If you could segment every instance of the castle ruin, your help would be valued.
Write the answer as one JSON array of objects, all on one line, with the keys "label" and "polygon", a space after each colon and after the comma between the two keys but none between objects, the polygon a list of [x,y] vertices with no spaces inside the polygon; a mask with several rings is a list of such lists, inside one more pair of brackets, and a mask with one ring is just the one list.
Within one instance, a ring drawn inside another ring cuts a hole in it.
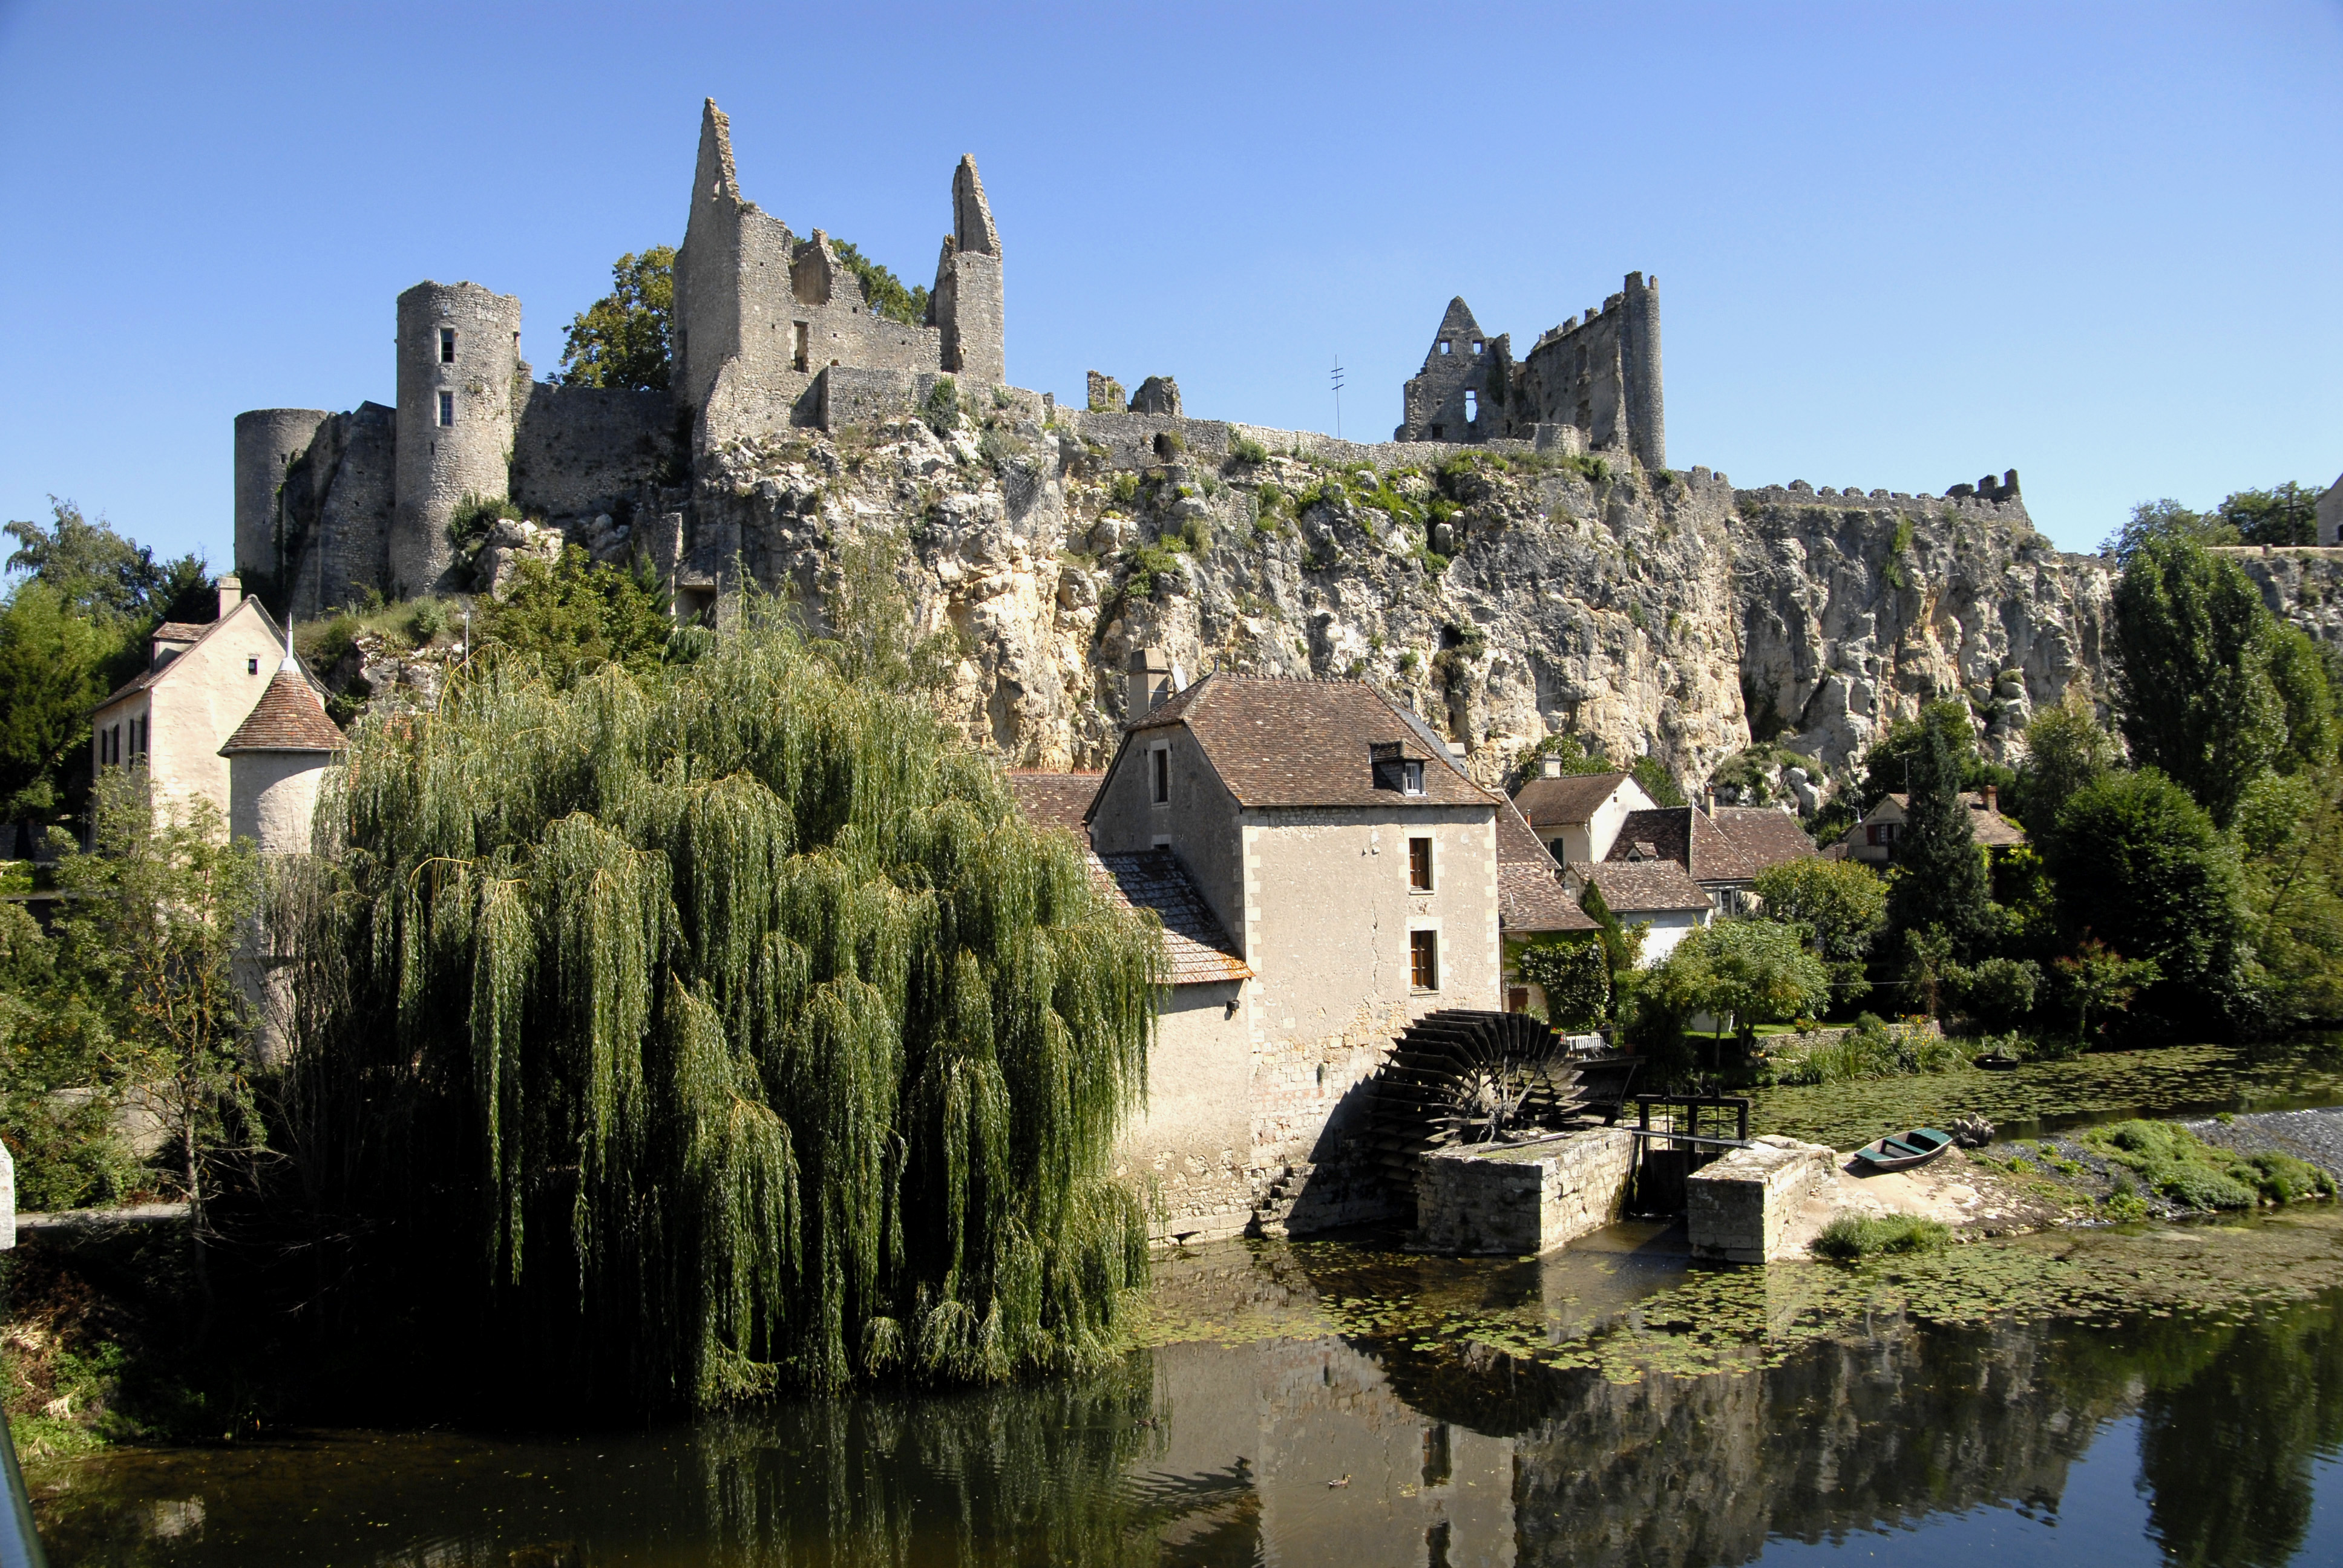
[{"label": "castle ruin", "polygon": [[1461,297],[1451,302],[1422,372],[1404,386],[1405,418],[1388,448],[1185,417],[1176,381],[1149,376],[1125,404],[1121,384],[1092,371],[1083,408],[1006,385],[1002,242],[973,157],[960,159],[925,320],[908,324],[880,314],[821,228],[802,238],[741,193],[725,114],[705,102],[683,244],[675,257],[669,390],[647,391],[538,382],[520,353],[521,300],[469,282],[416,284],[397,299],[397,406],[363,402],[355,410],[256,409],[235,419],[236,562],[245,578],[302,618],[377,594],[394,598],[473,587],[450,578],[458,509],[499,502],[606,546],[616,533],[655,564],[688,607],[706,604],[719,588],[739,542],[700,524],[690,481],[709,453],[792,429],[873,424],[920,409],[947,377],[962,404],[1063,428],[1141,464],[1167,434],[1208,451],[1240,437],[1269,438],[1278,449],[1414,461],[1461,444],[1517,443],[1575,453],[1614,451],[1653,469],[1664,463],[1656,282],[1631,273],[1622,294],[1552,330],[1516,365],[1507,337],[1487,337]]}]

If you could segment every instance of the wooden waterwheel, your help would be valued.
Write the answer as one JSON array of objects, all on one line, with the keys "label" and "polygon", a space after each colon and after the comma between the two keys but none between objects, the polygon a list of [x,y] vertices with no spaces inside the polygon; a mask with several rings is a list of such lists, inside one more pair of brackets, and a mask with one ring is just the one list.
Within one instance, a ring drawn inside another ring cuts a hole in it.
[{"label": "wooden waterwheel", "polygon": [[1509,1141],[1563,1124],[1574,1115],[1594,1111],[1614,1112],[1635,1070],[1632,1059],[1573,1059],[1548,1025],[1528,1014],[1444,1009],[1416,1020],[1401,1038],[1377,1081],[1371,1136],[1379,1161],[1396,1180],[1408,1184],[1422,1156],[1451,1145]]}]

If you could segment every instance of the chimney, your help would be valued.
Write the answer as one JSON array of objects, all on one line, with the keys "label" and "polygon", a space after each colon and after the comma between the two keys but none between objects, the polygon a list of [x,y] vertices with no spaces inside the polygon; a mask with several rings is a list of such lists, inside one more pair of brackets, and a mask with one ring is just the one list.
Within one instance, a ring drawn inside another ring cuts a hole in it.
[{"label": "chimney", "polygon": [[1549,755],[1542,759],[1542,777],[1551,779],[1563,777],[1562,760],[1558,756]]},{"label": "chimney", "polygon": [[1700,805],[1704,814],[1713,818],[1715,808],[1715,792],[1712,786],[1704,785],[1701,794]]},{"label": "chimney", "polygon": [[1988,783],[1982,787],[1982,798],[1984,809],[1987,813],[1997,813],[1997,786]]},{"label": "chimney", "polygon": [[225,619],[240,603],[243,598],[240,578],[230,573],[216,579],[217,602],[216,619]]},{"label": "chimney", "polygon": [[1126,721],[1134,724],[1152,711],[1169,694],[1171,666],[1161,648],[1151,647],[1133,650],[1129,657],[1127,667],[1128,678]]}]

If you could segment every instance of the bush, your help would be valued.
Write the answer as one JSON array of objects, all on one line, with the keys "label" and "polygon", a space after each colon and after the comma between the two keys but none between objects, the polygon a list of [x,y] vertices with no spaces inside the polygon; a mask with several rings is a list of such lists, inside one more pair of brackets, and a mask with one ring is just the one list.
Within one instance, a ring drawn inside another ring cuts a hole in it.
[{"label": "bush", "polygon": [[437,599],[427,598],[417,602],[408,618],[407,630],[413,641],[418,646],[427,646],[446,632],[450,621],[446,605]]},{"label": "bush", "polygon": [[1989,958],[1970,968],[1955,970],[1950,976],[1961,1007],[1982,1026],[1992,1030],[2013,1030],[2033,1012],[2042,979],[2042,969],[2031,960]]},{"label": "bush", "polygon": [[2283,1203],[2306,1195],[2332,1196],[2336,1190],[2332,1178],[2303,1161],[2274,1151],[2246,1156],[2208,1144],[2184,1127],[2169,1122],[2137,1120],[2089,1130],[2082,1140],[2137,1175],[2143,1187],[2188,1207],[2203,1210],[2248,1209],[2262,1201]]},{"label": "bush", "polygon": [[957,427],[961,419],[961,408],[955,379],[948,376],[938,377],[921,404],[921,417],[939,436],[947,434]]},{"label": "bush", "polygon": [[459,501],[451,515],[447,532],[450,542],[459,547],[477,538],[484,537],[498,520],[521,520],[524,515],[518,505],[508,498],[489,498],[468,492]]},{"label": "bush", "polygon": [[1575,1030],[1591,1027],[1606,1016],[1611,998],[1609,957],[1599,939],[1591,936],[1562,938],[1535,942],[1523,949],[1515,959],[1515,970],[1524,981],[1540,987],[1545,994],[1547,1020],[1557,1028]]},{"label": "bush", "polygon": [[1844,1211],[1831,1221],[1810,1246],[1820,1256],[1839,1261],[1851,1261],[1868,1256],[1924,1253],[1943,1250],[1952,1240],[1951,1229],[1941,1221],[1911,1215],[1896,1214],[1874,1216]]},{"label": "bush", "polygon": [[1126,505],[1134,504],[1138,498],[1141,487],[1140,477],[1134,472],[1126,470],[1117,473],[1110,483],[1110,494],[1116,502]]},{"label": "bush", "polygon": [[1269,455],[1267,448],[1260,442],[1249,437],[1240,436],[1232,439],[1229,448],[1229,461],[1235,463],[1259,465],[1268,460]]}]

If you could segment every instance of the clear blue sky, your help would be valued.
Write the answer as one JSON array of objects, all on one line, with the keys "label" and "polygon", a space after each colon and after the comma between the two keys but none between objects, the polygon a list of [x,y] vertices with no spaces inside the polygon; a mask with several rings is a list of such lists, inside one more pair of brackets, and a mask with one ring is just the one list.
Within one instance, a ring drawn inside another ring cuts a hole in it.
[{"label": "clear blue sky", "polygon": [[1005,241],[1011,381],[1078,397],[1086,370],[1177,376],[1191,415],[1331,429],[1330,365],[1345,363],[1344,433],[1384,436],[1451,295],[1521,348],[1640,269],[1662,279],[1670,462],[1766,481],[1930,491],[2016,466],[2038,524],[2068,548],[2090,548],[2141,498],[2212,504],[2230,489],[2343,471],[2343,8],[2333,0],[2185,5],[132,5],[0,0],[0,518],[41,517],[54,491],[155,545],[231,556],[231,417],[244,408],[392,400],[394,296],[416,280],[468,278],[524,298],[526,355],[549,375],[568,318],[602,292],[619,252],[680,239],[701,97],[729,110],[745,191],[802,233],[819,224],[919,283],[930,279],[958,155],[978,156]]}]

